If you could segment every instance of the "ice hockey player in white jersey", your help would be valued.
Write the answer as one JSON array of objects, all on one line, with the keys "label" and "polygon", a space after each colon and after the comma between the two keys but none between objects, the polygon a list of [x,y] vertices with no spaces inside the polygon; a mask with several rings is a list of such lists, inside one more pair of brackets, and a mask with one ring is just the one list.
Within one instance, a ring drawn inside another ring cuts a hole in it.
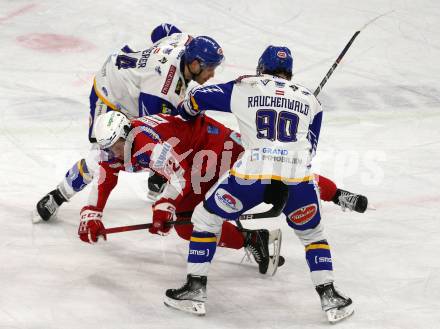
[{"label": "ice hockey player in white jersey", "polygon": [[47,221],[55,215],[60,205],[91,183],[100,158],[104,156],[95,143],[94,130],[95,121],[98,116],[111,110],[120,111],[130,119],[146,115],[161,113],[177,114],[176,107],[183,97],[188,83],[193,80],[201,85],[214,76],[216,67],[221,64],[224,58],[222,49],[216,41],[206,35],[193,38],[170,24],[162,24],[153,30],[151,37],[154,46],[142,51],[133,51],[130,47],[126,46],[119,51],[109,56],[100,70],[96,73],[90,97],[90,120],[89,137],[92,147],[88,155],[75,163],[55,189],[43,197],[37,204],[33,219],[35,223],[41,220]]},{"label": "ice hockey player in white jersey", "polygon": [[335,288],[330,248],[323,231],[318,192],[311,173],[311,160],[315,153],[319,138],[322,115],[321,105],[310,90],[291,82],[293,62],[290,50],[285,47],[269,46],[263,53],[259,60],[256,76],[246,76],[227,83],[196,88],[191,91],[179,109],[188,120],[206,110],[213,110],[233,113],[237,118],[245,151],[243,156],[219,181],[206,195],[205,200],[195,208],[192,218],[194,227],[190,241],[187,268],[187,280],[183,287],[176,289],[167,289],[164,301],[166,305],[192,313],[205,314],[206,291],[208,268],[215,254],[217,236],[224,220],[234,220],[241,214],[262,202],[265,190],[269,184],[285,184],[288,188],[288,200],[283,212],[286,216],[286,220],[305,247],[305,255],[311,274],[311,278],[321,300],[321,304],[330,322],[337,322],[353,314],[352,300]]}]

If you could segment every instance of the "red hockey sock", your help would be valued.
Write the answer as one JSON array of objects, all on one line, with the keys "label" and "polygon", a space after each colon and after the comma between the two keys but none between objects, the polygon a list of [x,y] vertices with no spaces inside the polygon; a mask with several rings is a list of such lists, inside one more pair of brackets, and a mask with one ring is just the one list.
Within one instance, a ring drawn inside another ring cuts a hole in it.
[{"label": "red hockey sock", "polygon": [[243,247],[244,243],[244,237],[242,233],[236,226],[229,222],[225,221],[222,226],[222,232],[218,246],[223,247],[235,249],[240,249]]},{"label": "red hockey sock", "polygon": [[336,193],[337,187],[335,183],[326,177],[315,174],[315,181],[317,182],[320,192],[320,196],[321,200],[326,201],[332,201],[333,198]]}]

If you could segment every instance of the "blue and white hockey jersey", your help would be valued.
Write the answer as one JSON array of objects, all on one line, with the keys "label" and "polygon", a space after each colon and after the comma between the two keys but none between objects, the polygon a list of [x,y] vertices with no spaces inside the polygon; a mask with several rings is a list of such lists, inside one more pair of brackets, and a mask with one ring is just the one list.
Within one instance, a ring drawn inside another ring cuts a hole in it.
[{"label": "blue and white hockey jersey", "polygon": [[183,65],[181,60],[184,53],[185,45],[191,38],[187,33],[177,33],[160,40],[148,49],[141,51],[133,51],[127,45],[116,53],[109,56],[99,72],[95,75],[94,88],[99,98],[108,106],[113,109],[119,110],[131,119],[147,115],[162,113],[175,114],[178,103],[182,100],[185,93],[186,85],[182,70]]},{"label": "blue and white hockey jersey", "polygon": [[311,91],[299,85],[287,80],[269,75],[260,76],[247,76],[222,84],[194,88],[186,96],[184,101],[178,108],[181,115],[187,119],[198,114],[202,111],[209,110],[231,112],[236,116],[242,137],[245,152],[241,160],[237,162],[231,170],[232,175],[247,179],[274,179],[286,182],[297,182],[309,180],[311,160],[315,152],[319,136],[322,117],[322,107]]}]

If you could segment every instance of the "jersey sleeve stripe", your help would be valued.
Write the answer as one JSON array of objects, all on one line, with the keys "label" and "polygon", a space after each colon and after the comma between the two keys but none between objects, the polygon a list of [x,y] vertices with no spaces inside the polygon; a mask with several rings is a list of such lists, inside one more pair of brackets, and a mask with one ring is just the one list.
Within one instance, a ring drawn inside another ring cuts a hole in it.
[{"label": "jersey sleeve stripe", "polygon": [[107,106],[113,110],[118,110],[116,106],[108,100],[101,94],[96,85],[96,79],[94,79],[94,83],[93,86],[96,94],[101,101]]},{"label": "jersey sleeve stripe", "polygon": [[250,179],[255,180],[253,179],[266,180],[274,180],[288,182],[305,182],[312,181],[314,176],[312,175],[307,176],[300,178],[289,178],[275,175],[267,174],[249,174],[249,175],[237,173],[234,169],[230,169],[230,175],[243,179]]}]

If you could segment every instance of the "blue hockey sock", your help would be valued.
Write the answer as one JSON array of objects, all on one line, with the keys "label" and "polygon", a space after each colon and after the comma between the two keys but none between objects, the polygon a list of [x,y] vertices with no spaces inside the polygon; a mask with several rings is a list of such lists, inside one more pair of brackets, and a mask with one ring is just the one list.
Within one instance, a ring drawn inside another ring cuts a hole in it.
[{"label": "blue hockey sock", "polygon": [[215,234],[208,232],[201,232],[193,231],[190,240],[188,258],[188,273],[190,274],[206,276],[208,272],[209,265],[214,256],[216,250],[217,242],[217,238]]}]

